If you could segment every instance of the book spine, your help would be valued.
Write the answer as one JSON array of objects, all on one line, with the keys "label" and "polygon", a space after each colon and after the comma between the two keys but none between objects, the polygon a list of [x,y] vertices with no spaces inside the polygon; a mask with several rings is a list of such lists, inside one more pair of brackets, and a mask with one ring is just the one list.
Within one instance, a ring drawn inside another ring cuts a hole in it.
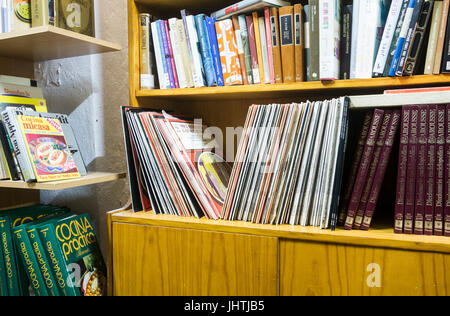
[{"label": "book spine", "polygon": [[307,81],[311,81],[311,75],[310,62],[311,56],[310,45],[310,9],[309,5],[305,5],[304,8],[305,15],[304,18],[305,21],[304,26],[304,36],[305,40],[304,44],[305,48],[304,54],[305,70],[305,80]]},{"label": "book spine", "polygon": [[81,296],[81,293],[75,285],[73,275],[69,275],[71,274],[70,267],[67,266],[62,252],[58,243],[57,237],[54,232],[54,228],[52,224],[46,224],[38,227],[39,236],[44,246],[44,250],[48,258],[50,258],[50,265],[52,269],[58,277],[58,284],[61,290],[62,296]]},{"label": "book spine", "polygon": [[252,67],[252,63],[250,47],[249,35],[245,15],[242,15],[238,17],[240,28],[243,48],[244,50],[244,58],[245,70],[247,74],[247,79],[249,84],[254,84]]},{"label": "book spine", "polygon": [[217,84],[214,67],[213,65],[213,61],[209,45],[208,44],[207,34],[204,25],[205,14],[201,14],[196,16],[195,15],[195,19],[198,36],[199,37],[202,56],[203,63],[205,71],[207,86],[209,87],[216,86]]},{"label": "book spine", "polygon": [[5,263],[6,279],[9,296],[20,296],[20,291],[16,258],[15,249],[12,237],[11,226],[10,221],[8,217],[2,217],[0,220],[0,234],[1,236],[0,245],[2,248],[3,255],[2,259]]},{"label": "book spine", "polygon": [[417,162],[415,198],[416,202],[415,203],[414,228],[414,234],[419,235],[424,235],[424,225],[425,205],[426,197],[425,199],[426,183],[426,171],[427,157],[426,153],[428,138],[428,106],[421,106],[419,110],[419,119],[417,144]]},{"label": "book spine", "polygon": [[435,61],[433,68],[433,74],[440,74],[442,62],[443,53],[444,53],[446,33],[450,6],[450,0],[442,0],[443,4],[440,24],[439,29],[436,52]]},{"label": "book spine", "polygon": [[303,6],[300,4],[295,4],[294,7],[294,24],[295,36],[294,34],[295,40],[295,82],[301,82],[305,81],[304,70],[304,29]]},{"label": "book spine", "polygon": [[0,244],[0,297],[5,297],[9,296],[8,286],[7,279],[7,272],[4,260],[3,249],[3,248]]},{"label": "book spine", "polygon": [[309,27],[310,53],[310,65],[311,81],[320,81],[320,30],[319,7],[319,0],[311,0],[309,3],[309,16],[310,20]]},{"label": "book spine", "polygon": [[293,18],[294,8],[291,6],[279,8],[280,26],[280,30],[281,52],[282,58],[283,80],[284,83],[295,83],[295,59],[294,36],[294,23]]},{"label": "book spine", "polygon": [[1,116],[0,118],[0,143],[2,146],[7,162],[9,171],[11,176],[11,180],[16,181],[20,180],[19,169],[15,157],[15,155],[12,149],[13,148],[11,144],[7,135],[7,132],[2,122],[1,121]]},{"label": "book spine", "polygon": [[245,85],[249,85],[249,81],[247,76],[247,72],[245,58],[244,45],[242,39],[242,33],[241,28],[239,23],[239,19],[237,16],[233,16],[232,19],[237,45],[239,57],[240,64],[242,72],[243,84]]},{"label": "book spine", "polygon": [[246,19],[248,29],[249,41],[251,56],[252,67],[253,79],[254,84],[259,84],[261,83],[261,79],[259,69],[257,50],[256,46],[255,31],[255,27],[253,22],[253,18],[251,16],[247,16]]},{"label": "book spine", "polygon": [[435,62],[437,46],[438,39],[439,33],[439,28],[441,21],[443,2],[441,1],[436,1],[434,5],[432,20],[431,24],[430,29],[429,39],[426,54],[426,58],[424,72],[425,75],[432,75]]},{"label": "book spine", "polygon": [[159,36],[157,28],[157,24],[158,23],[155,22],[151,23],[151,28],[155,53],[156,64],[157,68],[159,85],[160,89],[167,89],[170,85],[167,84],[168,80],[168,73],[165,72],[165,60],[164,62],[162,56],[162,51],[161,49]]},{"label": "book spine", "polygon": [[32,27],[36,27],[48,25],[49,23],[49,1],[47,0],[32,0],[30,1],[31,5],[31,12],[32,16],[31,19],[32,23]]},{"label": "book spine", "polygon": [[56,280],[51,269],[41,242],[37,231],[34,227],[30,229],[25,229],[32,247],[33,251],[35,257],[45,283],[49,296],[60,296],[60,295]]},{"label": "book spine", "polygon": [[174,54],[169,31],[168,22],[169,21],[163,21],[163,25],[162,23],[163,29],[163,33],[165,30],[165,37],[166,35],[165,41],[167,44],[169,56],[169,60],[168,61],[172,71],[173,79],[174,80],[175,88],[180,88],[177,71],[174,58]]},{"label": "book spine", "polygon": [[419,111],[419,107],[417,106],[410,107],[411,111],[410,124],[410,129],[408,141],[408,166],[406,186],[405,204],[404,227],[403,234],[413,234],[414,228],[415,200],[416,196],[415,191],[416,187],[417,169],[417,164],[418,158],[417,151],[418,147]]},{"label": "book spine", "polygon": [[278,10],[277,8],[271,8],[270,11],[271,28],[272,36],[273,60],[275,83],[283,83],[282,63],[281,56],[280,33],[279,23]]},{"label": "book spine", "polygon": [[223,72],[225,85],[239,85],[243,84],[236,40],[231,19],[216,22],[216,30],[218,38],[219,49],[222,63],[223,67]]},{"label": "book spine", "polygon": [[401,117],[401,111],[394,111],[392,115],[392,119],[389,126],[387,135],[386,140],[383,147],[380,159],[375,176],[375,179],[371,189],[363,221],[361,227],[362,230],[369,230],[371,226],[372,222],[385,176],[391,156],[394,144],[398,131],[400,123]]},{"label": "book spine", "polygon": [[447,25],[447,29],[444,43],[444,47],[443,51],[441,69],[441,73],[450,73],[450,16],[449,14]]},{"label": "book spine", "polygon": [[258,19],[260,35],[261,45],[261,49],[263,64],[264,75],[265,81],[263,81],[267,84],[271,84],[270,71],[268,52],[268,48],[266,34],[265,22],[265,18],[263,17],[259,17]]},{"label": "book spine", "polygon": [[340,209],[339,222],[338,220],[339,225],[344,225],[351,196],[353,192],[353,188],[357,177],[361,160],[364,150],[365,145],[369,132],[373,116],[373,112],[367,112],[363,121],[362,129],[359,135],[360,135],[356,148],[352,162],[351,169],[348,178],[346,182],[345,191],[341,204]]},{"label": "book spine", "polygon": [[264,68],[263,55],[261,44],[261,36],[259,22],[258,12],[253,12],[252,14],[254,27],[255,41],[257,55],[258,61],[259,72],[260,76],[260,80],[262,84],[266,83],[265,72]]},{"label": "book spine", "polygon": [[375,146],[372,158],[364,187],[353,226],[353,229],[360,229],[364,219],[365,214],[373,183],[374,183],[375,179],[376,172],[380,162],[381,155],[387,135],[389,127],[391,123],[393,115],[393,111],[385,111],[382,124]]},{"label": "book spine", "polygon": [[6,129],[8,133],[8,136],[13,146],[13,149],[21,170],[24,181],[28,183],[36,181],[36,177],[34,173],[33,167],[29,158],[26,145],[23,137],[20,132],[20,128],[18,123],[17,118],[13,110],[8,110],[3,112],[2,113],[2,120]]},{"label": "book spine", "polygon": [[434,221],[435,199],[435,188],[436,166],[436,151],[437,145],[436,141],[437,131],[437,106],[433,105],[428,107],[428,119],[429,117],[428,132],[427,147],[426,151],[427,155],[426,164],[426,174],[425,178],[426,184],[426,190],[425,194],[426,198],[425,203],[424,228],[424,235],[433,235],[434,229]]},{"label": "book spine", "polygon": [[446,125],[445,121],[446,115],[446,106],[439,106],[437,113],[437,121],[438,119],[437,128],[437,137],[436,141],[437,145],[436,155],[436,174],[435,183],[436,187],[435,198],[435,208],[434,231],[434,235],[439,236],[443,236],[444,204],[444,181],[445,171],[444,171],[446,163],[445,162],[445,129]]},{"label": "book spine", "polygon": [[140,85],[141,89],[154,89],[154,79],[151,74],[150,61],[150,47],[149,43],[150,37],[150,14],[140,14],[139,16],[140,48]]},{"label": "book spine", "polygon": [[415,35],[414,33],[407,59],[405,64],[404,69],[403,75],[412,76],[415,72],[417,63],[421,53],[426,34],[429,24],[433,10],[433,6],[434,0],[426,0],[423,5],[422,10],[416,24]]},{"label": "book spine", "polygon": [[403,0],[403,5],[402,5],[399,17],[396,28],[395,29],[394,34],[388,54],[388,55],[385,66],[383,76],[385,77],[389,76],[393,59],[397,50],[397,47],[399,42],[400,34],[402,30],[409,4],[410,0]]},{"label": "book spine", "polygon": [[22,227],[18,227],[13,230],[13,234],[17,251],[18,251],[22,264],[25,270],[30,283],[31,288],[36,296],[49,296],[37,262],[33,252],[31,244],[25,231]]},{"label": "book spine", "polygon": [[270,8],[266,6],[265,11],[265,27],[267,46],[268,62],[269,66],[270,78],[270,82],[271,84],[275,84],[275,76],[274,63],[273,48],[273,44],[271,27],[270,12]]},{"label": "book spine", "polygon": [[397,68],[395,72],[396,76],[403,76],[403,74],[407,58],[408,58],[414,38],[413,37],[416,31],[418,19],[421,14],[424,1],[422,0],[416,0],[413,13],[409,25],[409,27],[406,34],[404,44],[400,56]]},{"label": "book spine", "polygon": [[187,77],[182,57],[181,44],[181,40],[178,36],[177,25],[177,19],[176,18],[168,20],[169,28],[169,34],[172,48],[173,52],[173,56],[176,70],[178,76],[179,88],[187,88],[188,84],[187,83]]},{"label": "book spine", "polygon": [[346,230],[351,230],[353,226],[360,202],[370,165],[372,160],[375,144],[377,140],[381,127],[383,119],[384,114],[384,110],[375,110],[373,118],[367,139],[364,150],[359,169],[357,177],[355,183],[347,214],[347,218],[344,226]]},{"label": "book spine", "polygon": [[445,177],[444,181],[445,185],[444,210],[444,234],[446,237],[450,237],[450,105],[448,104],[446,105],[445,134]]},{"label": "book spine", "polygon": [[320,32],[319,30],[320,40],[320,58],[319,56],[320,64],[320,80],[335,80],[339,79],[340,71],[339,67],[340,65],[339,47],[340,39],[340,8],[338,2],[330,0],[323,0],[325,1],[320,1],[319,8]]},{"label": "book spine", "polygon": [[395,211],[395,233],[399,234],[403,233],[404,226],[405,204],[406,187],[408,164],[408,148],[409,136],[411,113],[411,107],[403,107],[402,114],[401,136],[400,140],[399,157],[399,162],[397,180],[396,200]]},{"label": "book spine", "polygon": [[399,65],[401,56],[405,43],[408,32],[415,8],[416,0],[410,0],[408,6],[400,33],[398,40],[397,46],[393,57],[389,73],[388,75],[392,77],[396,75],[396,72]]},{"label": "book spine", "polygon": [[373,73],[373,77],[379,77],[383,76],[384,71],[389,52],[393,39],[398,20],[400,16],[401,10],[404,0],[392,0],[391,6],[389,14],[386,23],[376,59],[374,66]]},{"label": "book spine", "polygon": [[215,19],[208,17],[207,16],[205,20],[206,22],[206,26],[209,39],[209,42],[211,46],[212,57],[214,62],[214,67],[216,75],[217,81],[217,85],[220,86],[224,86],[224,81],[223,77],[222,66],[220,58],[220,54],[218,46],[216,30],[215,29],[215,23],[216,23]]},{"label": "book spine", "polygon": [[[164,33],[166,32],[162,32],[163,28],[161,25],[162,21],[156,21],[156,27],[158,34],[159,45],[161,50],[161,57],[163,68],[164,73],[167,79],[167,89],[169,89],[174,88],[173,75],[171,78],[171,71],[170,62],[168,65],[168,61],[166,49],[167,45],[164,41],[163,33],[166,34]],[[169,59],[170,61],[170,56]]]},{"label": "book spine", "polygon": [[340,79],[345,80],[350,79],[350,72],[351,50],[351,45],[352,23],[352,5],[343,6],[341,30],[342,35],[340,53],[341,51],[340,72]]},{"label": "book spine", "polygon": [[196,28],[194,16],[186,16],[186,23],[189,35],[189,38],[192,55],[193,61],[192,65],[193,72],[194,86],[197,88],[204,87],[206,83],[205,80],[205,73],[200,50],[200,45]]},{"label": "book spine", "polygon": [[186,34],[184,27],[184,22],[180,19],[176,19],[176,28],[177,38],[179,39],[179,43],[178,43],[180,51],[182,62],[183,68],[185,73],[186,81],[187,88],[191,88],[194,87],[193,75],[192,73],[191,56],[190,58],[191,53],[188,48]]}]

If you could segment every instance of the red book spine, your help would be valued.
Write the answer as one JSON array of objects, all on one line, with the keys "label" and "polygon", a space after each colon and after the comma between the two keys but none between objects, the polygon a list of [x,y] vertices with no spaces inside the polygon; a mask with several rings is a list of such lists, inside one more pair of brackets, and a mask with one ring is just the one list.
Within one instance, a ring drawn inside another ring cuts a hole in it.
[{"label": "red book spine", "polygon": [[419,106],[412,106],[411,111],[410,128],[408,144],[408,162],[407,164],[408,168],[407,173],[405,203],[404,228],[404,234],[413,234],[414,225],[415,203],[415,197],[417,166],[417,146],[418,136],[419,114]]},{"label": "red book spine", "polygon": [[408,163],[408,145],[410,124],[411,112],[411,107],[403,107],[402,116],[401,136],[400,140],[399,157],[399,161],[397,181],[396,199],[395,212],[395,233],[399,234],[403,233],[404,220],[405,204],[406,182]]},{"label": "red book spine", "polygon": [[426,173],[425,180],[426,184],[425,193],[425,202],[424,235],[433,235],[434,231],[434,222],[435,200],[435,187],[436,165],[436,153],[437,119],[437,111],[438,107],[435,105],[429,105],[428,108],[428,115],[429,119],[428,130],[427,152]]},{"label": "red book spine", "polygon": [[261,82],[259,71],[258,57],[257,53],[254,24],[252,16],[246,16],[247,25],[248,29],[248,37],[250,49],[251,56],[252,68],[253,78],[254,84],[260,84]]},{"label": "red book spine", "polygon": [[427,156],[426,154],[428,138],[428,106],[421,106],[419,110],[419,118],[418,133],[417,158],[416,185],[415,221],[414,224],[414,234],[419,235],[423,235],[424,233],[425,197],[426,183],[426,174]]},{"label": "red book spine", "polygon": [[340,206],[339,225],[341,226],[345,224],[346,217],[349,204],[353,190],[354,186],[358,173],[359,167],[364,150],[373,116],[373,112],[371,111],[366,113],[363,123],[363,125],[357,145],[349,176],[346,182],[345,193],[343,197],[342,202]]},{"label": "red book spine", "polygon": [[436,141],[437,143],[436,156],[437,154],[436,163],[436,175],[435,179],[436,183],[435,202],[435,214],[434,231],[434,235],[441,236],[443,235],[443,226],[444,204],[444,189],[445,161],[444,163],[445,155],[445,128],[446,106],[438,106],[438,113],[437,117],[438,121],[437,128],[437,137]]},{"label": "red book spine", "polygon": [[373,155],[372,161],[369,168],[369,171],[361,198],[357,213],[353,227],[355,229],[360,229],[363,221],[366,209],[372,186],[374,182],[376,173],[380,159],[382,150],[386,139],[388,128],[390,124],[392,117],[393,111],[385,111],[381,128],[378,136]]},{"label": "red book spine", "polygon": [[377,168],[374,182],[372,186],[363,221],[361,228],[363,230],[369,230],[372,222],[373,217],[377,204],[386,172],[390,159],[392,152],[393,147],[398,131],[402,114],[401,111],[394,111],[388,128],[388,132],[385,141],[380,158],[380,161]]},{"label": "red book spine", "polygon": [[446,106],[446,118],[445,122],[446,128],[446,132],[445,159],[445,209],[444,216],[445,214],[444,235],[450,238],[450,104]]},{"label": "red book spine", "polygon": [[366,181],[372,159],[375,146],[381,127],[384,114],[384,110],[375,110],[371,126],[364,150],[355,184],[353,190],[352,196],[349,205],[346,222],[344,226],[346,230],[352,230],[354,222]]}]

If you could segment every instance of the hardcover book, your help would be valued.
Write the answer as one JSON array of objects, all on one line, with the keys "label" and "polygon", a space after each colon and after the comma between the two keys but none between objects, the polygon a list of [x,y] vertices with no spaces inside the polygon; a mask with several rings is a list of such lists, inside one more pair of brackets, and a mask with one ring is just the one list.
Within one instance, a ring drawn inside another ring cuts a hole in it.
[{"label": "hardcover book", "polygon": [[252,16],[247,16],[246,19],[248,31],[249,39],[249,43],[251,56],[252,68],[253,80],[254,84],[260,84],[261,82],[261,78],[259,68],[259,64],[257,50],[256,46],[255,29]]},{"label": "hardcover book", "polygon": [[168,19],[169,35],[170,39],[172,48],[174,61],[175,65],[175,69],[178,77],[179,88],[188,88],[188,83],[187,74],[185,68],[182,57],[184,53],[182,52],[181,47],[182,40],[178,36],[179,34],[177,30],[177,19]]},{"label": "hardcover book", "polygon": [[94,0],[61,0],[55,1],[56,21],[56,26],[62,28],[79,33],[93,37],[95,37],[95,28],[94,5]]},{"label": "hardcover book", "polygon": [[296,82],[301,82],[305,81],[304,70],[305,69],[304,64],[304,32],[305,34],[304,25],[304,15],[303,6],[300,4],[296,4],[294,7],[294,26],[295,36],[294,34],[295,40],[295,74]]},{"label": "hardcover book", "polygon": [[424,232],[425,235],[433,235],[434,231],[434,222],[435,200],[435,188],[436,166],[436,157],[437,159],[436,151],[437,145],[436,141],[437,137],[437,114],[438,105],[428,105],[428,116],[429,120],[428,125],[428,132],[427,147],[426,151],[427,155],[426,174],[425,176],[426,180],[426,190],[425,194],[426,198],[425,203]]},{"label": "hardcover book", "polygon": [[280,38],[281,46],[283,81],[285,83],[295,83],[295,46],[294,37],[295,33],[294,26],[294,8],[295,7],[291,6],[280,8],[279,12],[280,24]]},{"label": "hardcover book", "polygon": [[309,62],[310,72],[310,81],[320,81],[320,30],[319,7],[319,0],[310,0],[309,3],[309,40],[310,46],[309,50],[310,54]]},{"label": "hardcover book", "polygon": [[265,32],[267,44],[267,46],[268,62],[270,75],[270,82],[271,84],[275,84],[275,71],[274,66],[273,45],[273,39],[271,27],[270,10],[267,6],[265,9]]},{"label": "hardcover book", "polygon": [[435,214],[434,231],[434,235],[438,236],[442,236],[444,232],[443,224],[444,218],[444,212],[445,178],[445,144],[446,140],[445,137],[446,121],[445,123],[446,115],[446,106],[439,106],[437,112],[437,136],[436,141],[437,145],[436,152],[436,171],[435,184],[436,188],[435,197]]},{"label": "hardcover book", "polygon": [[431,22],[429,38],[426,54],[426,59],[424,73],[426,75],[432,75],[435,62],[437,46],[439,33],[439,29],[441,21],[443,5],[443,1],[435,1],[434,6]]},{"label": "hardcover book", "polygon": [[217,85],[216,75],[215,74],[214,63],[211,52],[209,42],[208,35],[206,30],[204,20],[205,22],[205,17],[204,13],[199,15],[195,16],[195,20],[197,29],[198,37],[199,37],[202,56],[203,63],[205,71],[207,86],[210,87]]},{"label": "hardcover book", "polygon": [[164,50],[162,46],[162,41],[160,37],[159,26],[155,21],[150,24],[151,28],[156,64],[158,76],[159,86],[160,89],[170,89],[170,82],[165,61],[165,57]]},{"label": "hardcover book", "polygon": [[340,77],[340,57],[341,17],[341,9],[339,1],[325,0],[319,2],[320,36],[320,79],[329,81],[338,80]]},{"label": "hardcover book", "polygon": [[261,84],[265,84],[267,81],[265,77],[265,67],[263,59],[263,54],[261,36],[258,12],[253,12],[252,14],[254,29],[254,34],[256,50],[258,63],[259,71],[259,73]]},{"label": "hardcover book", "polygon": [[139,19],[140,47],[140,85],[141,89],[155,89],[155,79],[152,73],[150,63],[150,39],[151,41],[150,32],[150,14],[140,14]]},{"label": "hardcover book", "polygon": [[261,45],[261,52],[263,64],[264,77],[264,81],[267,85],[271,83],[271,76],[269,60],[269,50],[268,43],[266,35],[265,18],[263,17],[259,17],[258,20]]},{"label": "hardcover book", "polygon": [[351,41],[352,27],[353,5],[346,5],[342,7],[342,11],[341,35],[342,33],[340,53],[341,51],[340,79],[347,80],[345,79],[350,79],[350,73],[351,51]]},{"label": "hardcover book", "polygon": [[253,75],[252,64],[252,60],[250,46],[250,42],[248,30],[247,25],[246,18],[243,14],[238,17],[240,28],[240,30],[242,41],[244,52],[244,58],[245,68],[247,73],[247,77],[249,84],[254,84]]},{"label": "hardcover book", "polygon": [[435,60],[433,68],[433,74],[440,74],[442,63],[443,56],[445,45],[445,40],[448,21],[450,6],[450,0],[443,0],[442,2],[443,4],[438,36],[437,40],[437,44]]},{"label": "hardcover book", "polygon": [[232,19],[237,45],[239,55],[239,59],[242,73],[243,82],[244,86],[249,84],[249,80],[247,75],[247,71],[245,57],[244,47],[242,34],[245,30],[241,30],[241,26],[239,22],[239,17],[233,15]]},{"label": "hardcover book", "polygon": [[445,123],[446,121],[445,140],[445,179],[444,181],[445,185],[444,208],[444,228],[443,226],[445,236],[450,237],[450,105],[446,105],[446,116]]},{"label": "hardcover book", "polygon": [[280,33],[279,23],[278,8],[270,8],[270,16],[272,36],[272,43],[273,53],[275,82],[278,83],[283,83],[282,63],[281,56]]},{"label": "hardcover book", "polygon": [[218,46],[217,37],[215,26],[216,21],[212,18],[208,17],[205,18],[206,27],[209,39],[209,43],[211,47],[211,51],[213,59],[215,72],[216,73],[217,85],[220,86],[224,86],[224,81],[223,77],[222,66],[220,58],[220,54]]}]

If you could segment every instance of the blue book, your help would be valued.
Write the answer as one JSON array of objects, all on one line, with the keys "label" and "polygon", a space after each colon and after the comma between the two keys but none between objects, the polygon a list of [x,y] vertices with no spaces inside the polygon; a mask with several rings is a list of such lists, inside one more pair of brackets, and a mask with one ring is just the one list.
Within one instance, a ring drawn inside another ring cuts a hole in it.
[{"label": "blue book", "polygon": [[214,64],[215,74],[216,72],[217,86],[224,86],[224,82],[221,62],[217,39],[217,35],[215,27],[216,19],[209,17],[205,17],[205,23],[207,32],[213,60]]},{"label": "blue book", "polygon": [[158,28],[158,32],[160,36],[160,44],[161,46],[163,59],[166,61],[164,66],[169,76],[170,86],[171,90],[176,88],[172,65],[171,62],[171,57],[168,42],[168,40],[165,28],[164,21],[158,20],[157,22]]},{"label": "blue book", "polygon": [[400,60],[402,51],[405,44],[407,34],[414,11],[416,0],[410,0],[406,13],[402,28],[395,53],[391,64],[389,75],[391,77],[395,77]]},{"label": "blue book", "polygon": [[[161,29],[160,26],[160,22],[159,20],[153,23],[156,23],[157,36],[161,53],[162,65],[164,76],[166,78],[170,77],[169,76],[168,67],[167,68],[165,49],[164,51],[164,46]],[[169,86],[165,87],[168,88],[172,88]]]},{"label": "blue book", "polygon": [[196,26],[200,43],[201,51],[206,78],[208,88],[209,87],[218,85],[217,84],[213,59],[208,41],[208,36],[206,30],[204,21],[205,19],[205,14],[200,14],[195,16]]}]

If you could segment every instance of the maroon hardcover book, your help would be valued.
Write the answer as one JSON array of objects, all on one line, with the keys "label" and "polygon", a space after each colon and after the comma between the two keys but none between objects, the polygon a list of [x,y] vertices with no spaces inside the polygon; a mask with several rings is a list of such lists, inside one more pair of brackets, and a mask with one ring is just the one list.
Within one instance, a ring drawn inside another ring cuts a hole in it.
[{"label": "maroon hardcover book", "polygon": [[446,107],[446,132],[445,159],[445,199],[444,216],[445,214],[444,221],[444,235],[450,238],[450,103]]},{"label": "maroon hardcover book", "polygon": [[419,106],[411,106],[410,128],[408,144],[408,165],[406,185],[405,204],[404,227],[404,234],[413,234],[414,226],[415,202],[416,177],[417,171],[417,148],[418,140],[419,118]]},{"label": "maroon hardcover book", "polygon": [[436,175],[435,179],[436,183],[435,202],[435,212],[434,231],[434,235],[441,236],[443,235],[443,228],[444,206],[444,194],[445,158],[445,132],[446,106],[439,106],[437,118],[438,118],[437,129],[437,136],[436,143],[437,141],[436,156]]},{"label": "maroon hardcover book", "polygon": [[378,138],[382,123],[384,114],[384,110],[375,110],[371,125],[365,146],[359,169],[356,181],[354,186],[352,196],[349,205],[346,222],[344,226],[346,230],[352,230],[354,222],[366,181],[375,148],[375,144]]},{"label": "maroon hardcover book", "polygon": [[386,140],[387,133],[392,117],[393,111],[385,111],[381,128],[378,136],[368,174],[362,195],[361,196],[360,202],[355,220],[354,222],[353,229],[360,229],[364,218],[365,212],[371,189],[375,179],[375,175],[378,167],[383,147]]},{"label": "maroon hardcover book", "polygon": [[388,166],[391,156],[393,148],[394,143],[399,129],[400,121],[402,116],[402,112],[398,110],[393,112],[391,121],[390,122],[386,139],[381,154],[379,163],[376,171],[375,178],[374,182],[372,186],[363,221],[361,228],[363,230],[369,230],[372,222],[373,217],[377,204]]},{"label": "maroon hardcover book", "polygon": [[356,148],[352,162],[351,169],[350,173],[346,182],[345,193],[343,197],[340,209],[339,221],[339,225],[342,226],[345,224],[346,217],[349,204],[352,194],[355,182],[357,177],[360,164],[369,131],[371,124],[373,116],[373,111],[371,111],[366,113],[363,123],[362,129],[360,135]]},{"label": "maroon hardcover book", "polygon": [[428,129],[427,154],[425,183],[426,181],[425,196],[426,196],[425,203],[424,233],[426,235],[433,235],[434,231],[434,222],[435,200],[435,187],[436,165],[436,153],[437,119],[437,115],[438,105],[429,105],[428,110],[429,114],[428,115],[429,120]]},{"label": "maroon hardcover book", "polygon": [[408,162],[408,147],[409,135],[411,112],[411,108],[404,106],[402,112],[402,118],[401,133],[399,153],[399,162],[397,180],[396,200],[395,211],[395,233],[399,234],[403,233],[405,205],[406,185]]},{"label": "maroon hardcover book", "polygon": [[415,213],[414,230],[414,234],[419,235],[424,235],[424,225],[425,203],[426,174],[426,161],[427,159],[426,154],[428,139],[428,106],[421,106],[419,110],[419,123],[418,127],[417,150],[417,159],[416,182],[416,192]]}]

